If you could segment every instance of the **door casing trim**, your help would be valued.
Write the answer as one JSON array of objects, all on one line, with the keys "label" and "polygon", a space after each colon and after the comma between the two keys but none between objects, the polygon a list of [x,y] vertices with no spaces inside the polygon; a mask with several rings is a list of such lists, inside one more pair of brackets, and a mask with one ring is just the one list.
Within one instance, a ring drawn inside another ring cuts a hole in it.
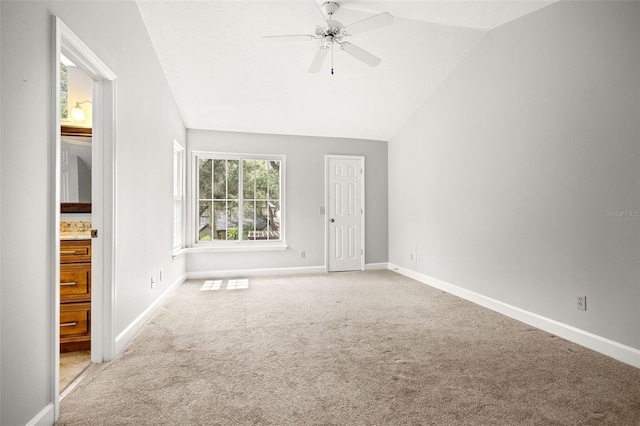
[{"label": "door casing trim", "polygon": [[60,159],[61,146],[60,123],[60,53],[64,54],[93,79],[92,192],[92,227],[100,232],[97,238],[92,239],[92,311],[91,330],[92,338],[91,361],[95,363],[112,360],[115,355],[115,288],[116,270],[115,263],[116,241],[115,235],[116,223],[115,207],[116,203],[116,75],[92,52],[90,48],[65,25],[59,17],[52,16],[53,23],[52,70],[52,139],[54,146],[52,150],[52,205],[51,225],[52,231],[50,245],[53,283],[52,298],[52,333],[51,382],[55,421],[59,419],[59,339],[60,293],[58,283],[60,279],[60,179],[61,168]]}]

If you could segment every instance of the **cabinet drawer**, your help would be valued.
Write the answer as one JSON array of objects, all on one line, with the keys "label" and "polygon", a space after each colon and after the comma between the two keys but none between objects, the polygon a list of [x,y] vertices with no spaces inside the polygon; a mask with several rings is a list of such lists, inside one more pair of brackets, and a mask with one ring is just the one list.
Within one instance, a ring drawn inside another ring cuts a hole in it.
[{"label": "cabinet drawer", "polygon": [[60,260],[62,264],[69,263],[91,263],[91,240],[62,240],[60,243]]},{"label": "cabinet drawer", "polygon": [[65,264],[61,265],[60,274],[60,299],[62,303],[74,301],[86,301],[90,300],[91,294],[91,264],[87,263],[80,263],[76,264]]},{"label": "cabinet drawer", "polygon": [[91,305],[90,303],[71,303],[61,305],[60,310],[60,338],[76,336],[90,336],[90,327]]}]

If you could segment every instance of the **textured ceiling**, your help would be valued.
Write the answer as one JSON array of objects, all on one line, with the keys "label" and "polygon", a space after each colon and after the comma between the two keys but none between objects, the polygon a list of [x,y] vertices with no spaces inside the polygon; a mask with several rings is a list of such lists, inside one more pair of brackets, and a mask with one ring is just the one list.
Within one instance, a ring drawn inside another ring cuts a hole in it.
[{"label": "textured ceiling", "polygon": [[261,41],[261,35],[298,34],[313,34],[316,26],[325,23],[313,0],[283,1],[138,1],[138,6],[187,128],[278,134],[325,136],[389,140],[456,66],[475,46],[489,30],[552,3],[548,1],[338,1],[342,6],[333,17],[346,25],[387,10],[396,18],[393,25],[350,37],[348,41],[383,59],[378,67],[369,67],[338,49],[334,51],[334,75],[330,75],[331,53],[319,74],[307,73],[319,42],[267,43]]}]

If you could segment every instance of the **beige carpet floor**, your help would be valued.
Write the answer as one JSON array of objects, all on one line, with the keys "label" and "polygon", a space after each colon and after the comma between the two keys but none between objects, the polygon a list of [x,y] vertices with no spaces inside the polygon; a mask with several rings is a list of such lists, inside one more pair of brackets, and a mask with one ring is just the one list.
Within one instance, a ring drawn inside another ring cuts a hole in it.
[{"label": "beige carpet floor", "polygon": [[84,380],[61,402],[61,425],[640,425],[640,370],[389,271],[379,271],[285,277],[250,278],[247,284],[225,280],[202,289],[203,281],[187,281],[113,362],[91,366]]}]

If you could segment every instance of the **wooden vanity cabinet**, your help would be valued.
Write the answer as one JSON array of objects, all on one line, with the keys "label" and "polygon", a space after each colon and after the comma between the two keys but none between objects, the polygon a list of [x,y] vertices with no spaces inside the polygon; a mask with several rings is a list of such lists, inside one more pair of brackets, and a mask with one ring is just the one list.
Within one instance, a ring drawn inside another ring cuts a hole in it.
[{"label": "wooden vanity cabinet", "polygon": [[83,240],[61,240],[60,246],[60,352],[90,350],[91,342],[91,239]]}]

